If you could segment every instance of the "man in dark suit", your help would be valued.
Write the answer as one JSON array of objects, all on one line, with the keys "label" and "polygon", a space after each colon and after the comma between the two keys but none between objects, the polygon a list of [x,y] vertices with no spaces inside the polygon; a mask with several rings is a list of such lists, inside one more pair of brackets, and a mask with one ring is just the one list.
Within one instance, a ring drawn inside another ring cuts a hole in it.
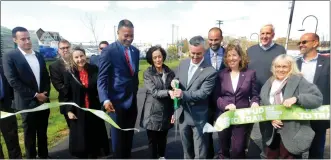
[{"label": "man in dark suit", "polygon": [[[304,78],[308,80],[310,83],[314,83],[319,89],[323,95],[323,105],[330,105],[330,58],[318,55],[317,48],[319,45],[319,36],[314,33],[307,33],[302,35],[298,44],[300,49],[300,51],[303,56],[297,60],[298,67],[303,74]],[[311,127],[315,132],[315,136],[311,145],[309,152],[309,159],[323,159],[324,154],[326,131],[330,126],[330,120],[322,120],[320,121],[311,121]]]},{"label": "man in dark suit", "polygon": [[[214,27],[209,30],[208,35],[208,43],[210,48],[208,49],[204,55],[205,60],[216,69],[217,73],[218,72],[225,68],[225,66],[223,60],[224,50],[225,50],[221,45],[222,39],[223,41],[222,31],[220,28]],[[217,117],[215,115],[216,110],[217,106],[216,107],[216,102],[213,97],[214,93],[215,92],[213,92],[210,97],[209,113],[208,118],[208,123],[212,125]],[[208,151],[207,158],[210,159],[214,158],[215,154],[213,142],[213,133],[206,133],[204,134],[208,134],[209,143],[208,147]]]},{"label": "man in dark suit", "polygon": [[103,49],[107,47],[109,44],[107,41],[102,41],[99,43],[98,52],[99,54],[98,55],[93,55],[90,57],[90,64],[98,66],[99,62],[99,59],[100,55],[99,55],[101,53]]},{"label": "man in dark suit", "polygon": [[[0,119],[0,131],[6,143],[7,148],[9,157],[9,159],[22,159],[22,155],[21,150],[19,144],[18,132],[18,128],[16,116],[11,116],[3,119]],[[12,113],[14,112],[14,109],[11,107],[13,98],[13,91],[11,87],[9,85],[3,73],[3,71],[2,62],[0,58],[0,111],[2,111]],[[2,149],[1,142],[0,144],[0,159],[4,159],[4,155]],[[1,118],[1,114],[0,113],[0,118]]]},{"label": "man in dark suit", "polygon": [[[58,59],[49,66],[50,78],[52,83],[54,87],[58,92],[58,101],[60,102],[64,102],[64,95],[68,92],[64,85],[64,76],[63,76],[66,69],[66,66],[65,66],[68,60],[71,45],[70,42],[64,39],[58,43],[58,52],[60,56],[60,58]],[[68,116],[65,112],[65,106],[60,106],[60,113],[63,114],[67,123],[68,128],[69,126],[69,121]]]},{"label": "man in dark suit", "polygon": [[[17,44],[18,48],[3,55],[3,67],[5,76],[14,91],[14,106],[16,110],[32,109],[44,103],[49,101],[48,98],[50,90],[50,79],[43,56],[33,51],[29,33],[27,29],[23,27],[17,27],[12,30],[13,41]],[[36,144],[36,136],[38,140],[38,157],[43,159],[48,158],[47,129],[50,109],[40,111],[27,113],[21,113],[24,132],[24,141],[26,152],[26,157],[29,159],[33,159],[37,157]]]},{"label": "man in dark suit", "polygon": [[179,127],[184,153],[184,159],[207,159],[208,141],[208,136],[202,132],[204,125],[208,122],[209,97],[214,88],[216,76],[216,70],[204,58],[205,50],[204,46],[205,42],[201,36],[195,36],[189,40],[190,59],[182,60],[176,71],[176,76],[172,83],[173,89],[175,80],[179,85],[179,89],[176,89],[171,96],[173,98],[175,97],[180,98],[180,108],[178,108],[178,117],[175,118],[179,121]]},{"label": "man in dark suit", "polygon": [[[102,50],[99,60],[99,69],[98,86],[99,98],[105,109],[116,123],[122,128],[134,128],[137,115],[137,101],[136,97],[139,83],[138,77],[139,67],[139,50],[131,44],[134,38],[134,28],[132,23],[128,20],[124,19],[119,22],[118,27],[118,40]],[[114,158],[130,158],[134,131],[125,131],[119,130],[114,127],[111,127],[112,144],[114,153]]]}]

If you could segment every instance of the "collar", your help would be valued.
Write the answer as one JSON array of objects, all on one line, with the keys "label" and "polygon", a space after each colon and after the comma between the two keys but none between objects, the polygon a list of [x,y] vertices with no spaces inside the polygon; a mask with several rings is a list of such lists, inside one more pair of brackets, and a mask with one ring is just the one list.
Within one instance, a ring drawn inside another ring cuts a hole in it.
[{"label": "collar", "polygon": [[194,64],[192,61],[192,58],[190,61],[190,66],[192,66],[192,65],[197,67],[198,68],[204,60],[204,56],[203,58],[198,64]]},{"label": "collar", "polygon": [[315,57],[312,59],[308,61],[305,60],[303,55],[302,57],[301,55],[301,58],[302,62],[310,62],[317,61],[319,54],[317,54],[316,57]]},{"label": "collar", "polygon": [[267,50],[271,48],[275,43],[273,42],[272,41],[270,45],[266,47],[264,46],[260,43],[259,45],[263,50]]},{"label": "collar", "polygon": [[[31,54],[29,54],[24,51],[19,47],[17,47],[21,52],[24,56],[29,55]],[[35,51],[34,53],[33,49],[31,55],[35,55]]]},{"label": "collar", "polygon": [[210,48],[209,47],[210,53],[212,56],[215,52],[218,56],[223,56],[223,49],[221,46],[216,52],[214,51]]}]

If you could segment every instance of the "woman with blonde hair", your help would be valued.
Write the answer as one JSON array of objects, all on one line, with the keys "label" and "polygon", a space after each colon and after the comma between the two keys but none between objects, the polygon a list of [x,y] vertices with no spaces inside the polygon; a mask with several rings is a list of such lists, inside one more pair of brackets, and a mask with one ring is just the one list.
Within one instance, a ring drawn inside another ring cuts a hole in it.
[{"label": "woman with blonde hair", "polygon": [[[298,105],[307,109],[313,109],[322,105],[322,95],[317,86],[308,82],[301,74],[293,57],[283,54],[275,58],[272,63],[271,70],[273,75],[269,79],[263,86],[260,93],[261,101],[261,105],[283,105],[287,108],[291,108],[292,105]],[[267,126],[266,131],[261,135],[267,139],[266,155],[268,159],[292,159],[301,158],[303,153],[308,151],[315,134],[313,130],[311,129],[309,121],[301,120],[302,121],[294,120],[288,120],[284,121],[278,120],[272,120]]]},{"label": "woman with blonde hair", "polygon": [[[101,156],[105,156],[109,154],[109,145],[107,133],[104,121],[90,112],[82,110],[73,106],[66,106],[66,113],[68,114],[70,126],[69,143],[69,150],[72,155],[78,158],[85,158],[83,159],[92,158],[97,158]],[[64,84],[68,91],[64,96],[66,102],[73,102],[83,108],[86,108],[99,110],[101,109],[101,105],[98,98],[97,83],[98,68],[95,66],[87,63],[85,50],[76,46],[70,54],[69,61],[66,67],[67,71],[64,76],[65,79]]]}]

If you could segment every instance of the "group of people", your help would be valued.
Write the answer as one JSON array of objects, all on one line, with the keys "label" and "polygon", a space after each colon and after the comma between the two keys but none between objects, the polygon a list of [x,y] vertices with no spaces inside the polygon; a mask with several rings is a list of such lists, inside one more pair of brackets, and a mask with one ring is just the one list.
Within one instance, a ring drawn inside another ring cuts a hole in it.
[{"label": "group of people", "polygon": [[[141,126],[146,129],[151,159],[166,159],[167,132],[174,126],[176,120],[178,124],[185,159],[212,159],[215,155],[212,133],[203,133],[203,128],[206,123],[214,124],[217,117],[226,111],[244,108],[281,104],[288,108],[295,104],[310,109],[330,104],[330,59],[318,54],[319,36],[314,33],[305,33],[298,44],[302,57],[297,60],[286,54],[284,47],[272,41],[275,34],[272,24],[264,25],[260,30],[260,43],[251,47],[245,51],[238,44],[230,43],[225,48],[221,46],[223,38],[221,29],[216,27],[209,29],[208,36],[209,49],[205,47],[205,39],[201,36],[195,36],[189,40],[189,58],[181,61],[177,69],[172,69],[164,63],[167,56],[166,51],[161,46],[152,46],[146,53],[146,60],[150,65],[143,74],[145,96],[141,107],[137,107],[139,60],[139,50],[131,44],[134,38],[134,25],[125,18],[118,23],[118,40],[110,44],[104,41],[99,44],[100,55],[92,56],[88,63],[85,50],[79,47],[72,48],[69,41],[61,40],[58,45],[60,58],[49,66],[49,74],[43,56],[33,51],[28,30],[22,27],[17,27],[12,30],[13,38],[18,48],[3,55],[0,75],[0,105],[2,111],[13,112],[36,107],[49,101],[50,83],[59,93],[58,102],[74,102],[81,107],[105,111],[122,128],[133,128],[138,117]],[[253,124],[234,125],[218,133],[220,149],[217,154],[217,158],[282,158],[286,159],[301,158],[304,153],[309,153],[309,158],[323,159],[326,131],[330,124],[329,121],[316,121],[274,120]],[[60,111],[64,116],[70,130],[69,137],[69,152],[77,158],[100,158],[110,154],[107,132],[104,121],[92,114],[69,105],[60,107]],[[47,146],[47,129],[50,110],[40,111],[22,114],[24,134],[24,142],[27,158],[49,158]],[[134,131],[123,131],[111,126],[111,136],[113,157],[119,159],[130,158]],[[22,158],[18,141],[16,116],[0,119],[2,132],[8,148],[9,158]],[[174,99],[178,99],[179,108],[175,110]],[[138,108],[142,109],[141,117],[136,116]],[[1,149],[0,160],[4,156]],[[36,136],[38,148],[36,152]],[[173,116],[175,111],[178,116]]]}]

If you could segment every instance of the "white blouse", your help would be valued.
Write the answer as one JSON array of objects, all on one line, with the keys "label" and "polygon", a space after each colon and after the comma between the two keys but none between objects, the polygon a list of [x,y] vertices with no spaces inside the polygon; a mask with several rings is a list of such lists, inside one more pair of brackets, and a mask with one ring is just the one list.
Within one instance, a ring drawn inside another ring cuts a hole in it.
[{"label": "white blouse", "polygon": [[[270,104],[273,104],[274,102],[274,98],[276,90],[277,91],[281,85],[287,78],[284,78],[282,81],[278,80],[275,79],[272,83],[271,90],[270,88],[269,100]],[[281,91],[280,93],[280,98],[283,103],[283,96]]]},{"label": "white blouse", "polygon": [[232,77],[231,75],[231,79],[233,90],[235,93],[236,91],[239,79],[240,73],[235,77]]}]

